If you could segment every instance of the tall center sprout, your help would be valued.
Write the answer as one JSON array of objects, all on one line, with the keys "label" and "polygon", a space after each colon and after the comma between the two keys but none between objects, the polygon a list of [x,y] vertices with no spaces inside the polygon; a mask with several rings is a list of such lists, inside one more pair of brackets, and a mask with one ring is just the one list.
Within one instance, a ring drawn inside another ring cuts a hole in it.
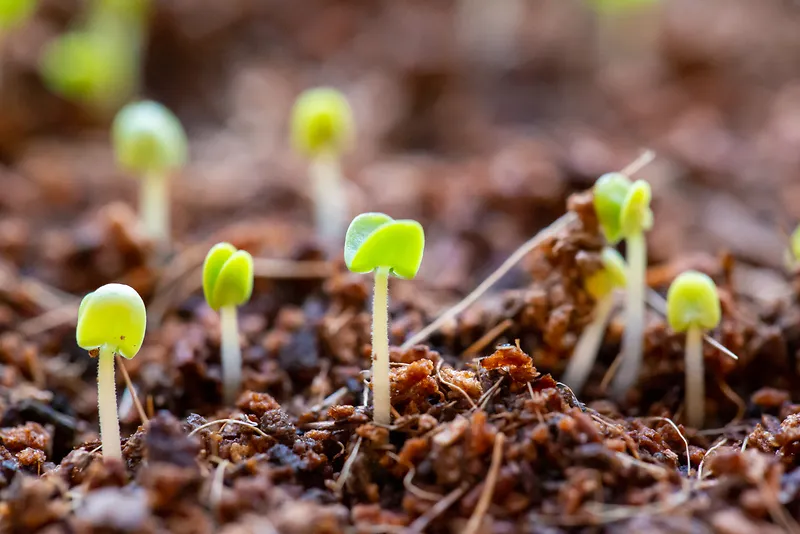
[{"label": "tall center sprout", "polygon": [[253,258],[248,252],[237,249],[229,243],[219,243],[210,249],[203,264],[203,288],[206,301],[212,309],[219,311],[220,317],[223,398],[227,405],[233,403],[241,387],[242,375],[242,360],[237,317],[237,307],[247,302],[252,294],[253,282]]},{"label": "tall center sprout", "polygon": [[411,220],[395,220],[383,213],[366,213],[358,216],[352,221],[346,233],[344,255],[348,269],[357,273],[374,272],[374,290],[372,336],[372,379],[374,419],[377,424],[389,425],[391,421],[391,410],[389,364],[388,308],[388,281],[390,274],[405,279],[415,278],[421,263],[424,249],[424,230],[418,222]]},{"label": "tall center sprout", "polygon": [[98,406],[103,458],[107,461],[122,459],[120,432],[115,387],[114,354],[118,353],[129,360],[136,355],[142,346],[146,325],[146,311],[144,303],[138,293],[130,287],[122,284],[107,284],[84,297],[79,308],[76,335],[77,344],[98,357]]},{"label": "tall center sprout", "polygon": [[619,173],[609,173],[599,178],[594,187],[594,205],[603,231],[609,244],[615,244],[624,238],[626,243],[626,257],[628,266],[626,280],[625,317],[625,330],[623,335],[621,363],[612,383],[612,395],[619,400],[623,399],[638,378],[641,370],[645,320],[645,305],[647,252],[645,232],[653,226],[653,216],[650,208],[651,192],[649,184],[641,179],[632,183],[626,175]]}]

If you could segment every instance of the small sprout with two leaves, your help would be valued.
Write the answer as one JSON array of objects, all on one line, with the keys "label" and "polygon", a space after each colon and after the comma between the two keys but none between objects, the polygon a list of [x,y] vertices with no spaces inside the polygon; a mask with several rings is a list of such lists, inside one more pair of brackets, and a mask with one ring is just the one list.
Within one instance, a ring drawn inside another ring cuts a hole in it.
[{"label": "small sprout with two leaves", "polygon": [[307,90],[300,95],[294,105],[291,118],[291,134],[292,142],[296,150],[310,159],[309,173],[312,184],[317,234],[325,246],[332,246],[338,243],[344,233],[348,212],[348,205],[345,180],[342,175],[340,160],[342,154],[352,143],[354,135],[354,123],[350,106],[346,98],[338,91],[332,88],[321,87]]},{"label": "small sprout with two leaves", "polygon": [[585,327],[577,343],[562,380],[566,384],[577,394],[582,390],[588,378],[597,356],[610,317],[614,308],[616,289],[624,287],[626,282],[626,267],[625,262],[621,255],[613,248],[606,246],[601,253],[602,269],[587,278],[585,282],[586,291],[595,299],[595,305],[591,322]]},{"label": "small sprout with two leaves", "polygon": [[651,189],[648,183],[642,180],[631,181],[624,173],[609,173],[599,178],[594,187],[594,205],[603,233],[610,244],[615,244],[624,238],[626,243],[626,253],[628,266],[626,280],[625,327],[622,345],[622,362],[612,384],[612,396],[621,400],[638,379],[641,367],[644,335],[647,253],[645,234],[653,225],[653,215],[650,207]]},{"label": "small sprout with two leaves", "polygon": [[694,271],[686,271],[678,276],[671,285],[667,294],[667,317],[670,327],[676,332],[686,332],[685,357],[685,409],[687,424],[698,429],[703,426],[705,415],[705,386],[703,344],[703,339],[706,331],[714,329],[719,325],[721,318],[720,303],[716,286],[711,278],[705,274]]},{"label": "small sprout with two leaves", "polygon": [[379,424],[389,425],[391,421],[391,411],[389,365],[388,292],[388,279],[390,274],[402,279],[412,279],[417,275],[423,256],[425,239],[423,227],[415,220],[395,220],[383,213],[364,213],[356,217],[351,223],[346,233],[344,252],[345,262],[350,271],[358,273],[374,272],[375,281],[373,305],[372,344],[372,378],[374,421]]},{"label": "small sprout with two leaves", "polygon": [[146,309],[141,297],[133,288],[122,284],[107,284],[84,297],[79,308],[76,335],[77,344],[82,348],[98,356],[98,406],[103,456],[105,461],[122,460],[120,432],[116,401],[114,358],[115,352],[128,359],[135,357],[143,343],[146,325]]},{"label": "small sprout with two leaves", "polygon": [[127,105],[118,112],[112,127],[112,138],[117,161],[120,166],[138,175],[141,179],[140,196],[140,216],[147,234],[163,247],[169,244],[170,235],[169,173],[182,167],[187,159],[187,141],[186,134],[180,122],[171,111],[161,104],[151,101],[142,101]]},{"label": "small sprout with two leaves", "polygon": [[228,404],[233,403],[240,390],[242,378],[242,360],[237,317],[237,307],[247,302],[251,297],[253,286],[253,258],[248,252],[236,249],[232,244],[222,242],[212,247],[206,256],[203,267],[203,289],[205,298],[209,306],[220,313],[222,381],[224,401]]}]

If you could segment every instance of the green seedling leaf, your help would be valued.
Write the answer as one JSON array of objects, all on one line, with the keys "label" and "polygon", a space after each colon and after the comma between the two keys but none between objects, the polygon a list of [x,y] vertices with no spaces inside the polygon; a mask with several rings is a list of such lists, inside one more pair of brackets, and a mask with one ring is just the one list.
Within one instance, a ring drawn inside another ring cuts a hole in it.
[{"label": "green seedling leaf", "polygon": [[343,151],[352,140],[354,127],[354,123],[350,106],[345,97],[335,89],[322,87],[308,90],[299,96],[293,107],[291,121],[291,135],[293,144],[296,150],[309,156],[315,156],[325,153],[332,153],[337,154]]},{"label": "green seedling leaf", "polygon": [[207,302],[212,309],[217,310],[224,306],[238,306],[248,301],[252,293],[253,285],[253,260],[251,255],[245,251],[238,250],[228,243],[220,243],[211,248],[205,260],[203,267],[203,290]]},{"label": "green seedling leaf", "polygon": [[19,26],[24,23],[32,16],[36,9],[37,3],[35,0],[2,0],[0,3],[0,30],[7,30]]},{"label": "green seedling leaf", "polygon": [[790,237],[790,250],[793,257],[794,262],[800,261],[800,224],[792,233]]},{"label": "green seedling leaf", "polygon": [[613,245],[617,243],[623,238],[620,218],[623,203],[632,185],[631,180],[625,175],[617,172],[604,174],[596,182],[593,189],[593,204],[602,230],[608,242]]},{"label": "green seedling leaf", "polygon": [[421,264],[424,248],[424,230],[418,222],[413,220],[395,220],[383,213],[367,213],[357,216],[351,223],[345,236],[345,261],[349,270],[359,273],[371,272],[379,267],[389,267],[391,273],[400,278],[410,279],[415,277]]},{"label": "green seedling leaf", "polygon": [[650,206],[651,197],[652,195],[650,185],[643,180],[637,180],[630,188],[623,202],[620,214],[620,224],[623,236],[628,236],[646,231],[652,227],[653,221],[653,216]]},{"label": "green seedling leaf", "polygon": [[627,265],[625,261],[618,251],[610,247],[604,247],[601,253],[601,260],[603,264],[603,268],[586,279],[585,285],[586,289],[595,299],[599,299],[607,295],[616,288],[624,287],[626,283],[626,275]]},{"label": "green seedling leaf", "polygon": [[671,328],[677,332],[682,332],[693,326],[698,326],[706,330],[716,328],[721,320],[721,308],[716,286],[711,278],[705,274],[695,271],[686,271],[678,276],[670,286],[667,296],[667,317]]},{"label": "green seedling leaf", "polygon": [[652,7],[658,4],[660,0],[591,0],[590,2],[598,12],[610,14],[621,14],[626,13],[640,9]]},{"label": "green seedling leaf", "polygon": [[183,166],[187,158],[187,143],[186,134],[180,122],[171,111],[161,104],[151,101],[143,101],[126,105],[117,115],[112,126],[112,138],[118,164],[139,174],[156,173],[163,173]]},{"label": "green seedling leaf", "polygon": [[112,347],[114,351],[129,359],[134,357],[142,346],[146,327],[146,308],[140,296],[132,287],[121,284],[107,284],[84,297],[79,308],[76,335],[77,344],[83,349],[93,350],[105,345]]}]

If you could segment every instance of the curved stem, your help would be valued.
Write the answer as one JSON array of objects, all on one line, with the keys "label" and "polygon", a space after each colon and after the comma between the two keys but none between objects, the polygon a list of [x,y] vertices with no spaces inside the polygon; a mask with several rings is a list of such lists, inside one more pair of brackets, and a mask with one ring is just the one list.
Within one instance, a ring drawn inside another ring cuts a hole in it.
[{"label": "curved stem", "polygon": [[105,344],[99,348],[98,365],[98,409],[103,457],[105,461],[122,460],[120,429],[117,411],[117,402],[115,388],[114,350]]},{"label": "curved stem", "polygon": [[237,318],[237,310],[235,306],[224,306],[219,309],[220,317],[221,339],[221,353],[223,396],[225,404],[230,405],[234,403],[240,390],[242,377],[242,359]]},{"label": "curved stem", "polygon": [[593,311],[593,317],[591,323],[585,327],[575,348],[561,381],[568,385],[576,394],[580,393],[590,374],[596,359],[599,348],[604,336],[608,322],[614,307],[614,292],[610,293],[598,300]]},{"label": "curved stem", "polygon": [[375,272],[375,283],[373,305],[372,345],[372,379],[374,420],[378,424],[390,425],[391,421],[389,362],[388,315],[388,287],[389,267],[379,267]]},{"label": "curved stem", "polygon": [[144,229],[148,236],[160,246],[166,246],[170,240],[170,210],[168,177],[161,174],[151,173],[141,177],[140,198],[140,215]]},{"label": "curved stem", "polygon": [[628,271],[627,276],[626,289],[625,328],[622,343],[622,357],[621,364],[612,384],[612,396],[618,400],[624,399],[629,389],[635,384],[639,377],[641,368],[645,319],[645,308],[644,301],[646,285],[647,250],[644,233],[630,235],[626,240]]},{"label": "curved stem", "polygon": [[685,412],[688,425],[697,428],[703,428],[705,409],[705,384],[703,350],[703,332],[699,326],[691,326],[686,333],[685,362]]},{"label": "curved stem", "polygon": [[335,245],[337,251],[341,246],[341,241],[345,235],[347,224],[348,204],[344,181],[341,170],[339,159],[333,154],[323,154],[318,156],[311,161],[309,171],[312,183],[316,230],[319,238],[326,248]]}]

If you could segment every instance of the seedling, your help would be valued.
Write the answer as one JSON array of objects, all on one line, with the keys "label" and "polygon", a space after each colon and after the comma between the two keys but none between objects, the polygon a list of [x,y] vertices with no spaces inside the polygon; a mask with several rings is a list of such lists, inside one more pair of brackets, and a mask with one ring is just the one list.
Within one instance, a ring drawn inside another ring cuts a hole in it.
[{"label": "seedling", "polygon": [[129,286],[120,284],[107,284],[84,297],[79,308],[76,334],[77,344],[82,348],[90,351],[90,355],[98,357],[98,400],[99,418],[103,456],[106,461],[122,460],[120,432],[115,387],[114,355],[117,353],[129,359],[133,358],[141,348],[145,333],[146,323],[146,311],[145,306],[139,294]]},{"label": "seedling", "polygon": [[310,159],[309,172],[313,191],[317,234],[324,244],[338,243],[344,231],[348,213],[348,205],[344,179],[341,172],[340,157],[352,142],[354,127],[351,108],[345,97],[335,89],[322,87],[308,90],[299,96],[293,107],[291,121],[291,135],[295,149]]},{"label": "seedling", "polygon": [[786,251],[784,261],[787,271],[795,271],[800,263],[800,225],[798,225],[789,237],[789,247]]},{"label": "seedling", "polygon": [[233,403],[241,387],[242,373],[242,360],[237,317],[237,307],[247,302],[252,294],[253,282],[253,258],[248,252],[237,249],[229,243],[219,243],[211,248],[205,259],[203,267],[203,289],[206,300],[210,307],[220,312],[222,378],[223,386],[223,398],[227,404]]},{"label": "seedling", "polygon": [[169,173],[183,166],[187,158],[187,143],[186,134],[181,124],[171,111],[162,105],[152,101],[142,101],[125,106],[120,110],[113,123],[112,136],[117,162],[124,168],[137,174],[141,178],[140,199],[140,216],[145,230],[152,239],[163,246],[168,245],[170,236],[169,183]]},{"label": "seedling", "polygon": [[388,279],[390,274],[402,279],[411,279],[416,276],[422,260],[425,240],[422,226],[414,220],[395,220],[383,213],[364,213],[354,218],[346,232],[344,254],[345,261],[349,270],[358,273],[374,272],[375,285],[374,289],[372,335],[372,379],[374,419],[377,424],[389,425],[391,421],[389,366],[388,307]]},{"label": "seedling", "polygon": [[642,180],[632,182],[622,173],[611,173],[601,177],[597,182],[594,189],[594,204],[603,232],[610,244],[615,244],[624,237],[626,243],[626,252],[628,265],[626,281],[625,324],[622,346],[622,357],[621,364],[612,384],[612,396],[621,400],[640,375],[645,319],[645,302],[647,255],[646,242],[644,233],[652,227],[653,217],[650,207],[651,193],[649,184]]},{"label": "seedling", "polygon": [[589,277],[585,283],[586,290],[595,300],[592,320],[584,329],[569,362],[562,381],[568,385],[574,392],[579,393],[585,384],[593,366],[615,303],[615,289],[624,287],[626,280],[626,265],[620,254],[614,249],[606,246],[601,253],[603,268]]},{"label": "seedling", "polygon": [[685,357],[685,411],[688,424],[696,428],[703,427],[705,412],[705,388],[703,346],[703,338],[706,331],[717,327],[721,318],[720,302],[715,284],[707,275],[694,271],[688,271],[679,275],[670,286],[667,296],[667,319],[673,331],[686,333]]}]

